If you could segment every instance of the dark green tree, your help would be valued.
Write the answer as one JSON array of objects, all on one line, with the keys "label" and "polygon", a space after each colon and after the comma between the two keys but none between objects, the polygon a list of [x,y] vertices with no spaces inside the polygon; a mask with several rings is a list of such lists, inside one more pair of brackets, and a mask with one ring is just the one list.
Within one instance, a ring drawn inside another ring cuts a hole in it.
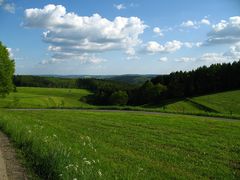
[{"label": "dark green tree", "polygon": [[124,91],[119,91],[112,93],[109,100],[112,105],[126,105],[128,101],[128,94]]},{"label": "dark green tree", "polygon": [[0,96],[4,97],[12,91],[13,91],[14,87],[13,82],[13,78],[15,67],[15,65],[14,60],[11,59],[9,55],[9,53],[6,47],[0,42]]}]

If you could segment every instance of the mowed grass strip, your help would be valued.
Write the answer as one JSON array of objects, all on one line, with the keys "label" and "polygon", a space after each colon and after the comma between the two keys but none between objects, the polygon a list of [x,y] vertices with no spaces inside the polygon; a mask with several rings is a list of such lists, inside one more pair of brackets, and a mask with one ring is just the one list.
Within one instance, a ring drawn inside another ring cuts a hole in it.
[{"label": "mowed grass strip", "polygon": [[38,174],[44,178],[53,179],[126,179],[158,179],[167,178],[190,179],[208,178],[227,179],[239,179],[240,175],[240,121],[234,121],[212,120],[208,118],[195,117],[179,115],[159,115],[139,113],[117,112],[99,112],[68,110],[21,111],[0,110],[0,126],[11,138],[24,153],[28,161]]},{"label": "mowed grass strip", "polygon": [[92,106],[82,101],[81,99],[90,94],[92,94],[88,91],[83,89],[77,89],[55,88],[48,88],[28,87],[17,87],[17,92],[12,93],[8,96],[5,98],[1,98],[0,101],[0,107],[7,108],[87,108]]}]

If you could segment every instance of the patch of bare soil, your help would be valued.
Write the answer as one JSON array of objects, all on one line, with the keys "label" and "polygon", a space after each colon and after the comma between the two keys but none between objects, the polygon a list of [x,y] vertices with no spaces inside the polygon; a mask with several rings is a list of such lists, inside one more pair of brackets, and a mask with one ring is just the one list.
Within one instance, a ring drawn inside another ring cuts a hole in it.
[{"label": "patch of bare soil", "polygon": [[17,158],[17,155],[14,148],[10,142],[7,136],[1,132],[0,133],[0,180],[26,180],[28,179],[27,175],[26,170]]}]

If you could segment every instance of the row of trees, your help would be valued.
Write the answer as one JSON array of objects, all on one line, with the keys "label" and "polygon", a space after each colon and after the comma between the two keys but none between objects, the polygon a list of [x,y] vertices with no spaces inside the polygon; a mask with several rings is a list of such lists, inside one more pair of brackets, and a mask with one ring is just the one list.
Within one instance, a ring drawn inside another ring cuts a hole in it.
[{"label": "row of trees", "polygon": [[181,98],[206,94],[240,88],[240,61],[237,62],[211,65],[210,67],[204,66],[192,71],[186,72],[181,71],[172,73],[168,75],[161,75],[154,78],[150,81],[146,81],[142,86],[140,86],[108,80],[88,78],[82,79],[67,79],[54,77],[25,76],[14,76],[14,82],[16,86],[25,86],[48,87],[82,88],[94,92],[94,94],[86,98],[89,103],[101,105],[126,105],[159,104],[168,99]]},{"label": "row of trees", "polygon": [[[170,99],[201,95],[206,94],[229,90],[238,89],[240,88],[240,61],[231,63],[215,64],[208,67],[204,66],[192,71],[186,72],[179,71],[166,75],[161,75],[154,78],[150,81],[146,81],[142,86],[133,85],[126,83],[100,79],[76,79],[53,77],[27,76],[19,75],[13,77],[15,64],[13,60],[9,58],[9,53],[6,47],[0,42],[0,95],[4,96],[13,90],[14,86],[47,87],[66,88],[83,88],[94,92],[94,94],[86,98],[88,102],[101,105],[127,105],[158,104],[165,100]],[[13,79],[14,85],[11,83]]]},{"label": "row of trees", "polygon": [[167,88],[167,87],[163,85],[159,84],[154,84],[150,81],[145,82],[142,86],[136,86],[125,83],[121,83],[113,81],[106,80],[92,79],[79,79],[78,78],[77,83],[78,88],[83,88],[88,89],[94,92],[94,94],[88,97],[87,100],[90,103],[101,105],[136,105],[150,103],[159,103],[164,97],[165,92],[166,94]]},{"label": "row of trees", "polygon": [[166,86],[168,90],[165,98],[178,98],[185,97],[194,96],[212,93],[223,91],[231,90],[240,88],[240,61],[236,62],[219,64],[215,64],[208,67],[204,66],[192,71],[186,72],[181,71],[172,73],[168,75],[161,75],[156,77],[151,80],[154,84],[158,84],[158,83],[162,84]]},{"label": "row of trees", "polygon": [[129,96],[128,93],[137,86],[122,82],[118,82],[110,80],[96,79],[92,78],[90,79],[78,79],[77,82],[77,86],[78,88],[82,88],[90,90],[94,92],[94,94],[89,96],[87,99],[88,102],[91,103],[99,105],[123,105],[127,104],[129,100]]},{"label": "row of trees", "polygon": [[[146,81],[141,87],[126,86],[126,84],[121,85],[109,81],[103,80],[92,80],[95,85],[89,90],[94,90],[95,93],[92,97],[91,102],[94,103],[103,105],[126,105],[124,104],[132,105],[155,104],[161,103],[166,100],[194,96],[230,90],[236,89],[240,89],[240,61],[236,62],[219,64],[215,64],[208,67],[204,66],[192,71],[186,72],[181,71],[172,73],[168,75],[161,75],[154,78],[150,81]],[[89,83],[87,87],[85,82],[90,80],[80,80],[79,85],[82,85],[78,87],[89,88]]]},{"label": "row of trees", "polygon": [[76,83],[76,79],[66,78],[50,77],[46,77],[27,75],[16,75],[15,77],[14,75],[13,81],[16,86],[23,87],[44,87],[61,88],[77,88]]}]

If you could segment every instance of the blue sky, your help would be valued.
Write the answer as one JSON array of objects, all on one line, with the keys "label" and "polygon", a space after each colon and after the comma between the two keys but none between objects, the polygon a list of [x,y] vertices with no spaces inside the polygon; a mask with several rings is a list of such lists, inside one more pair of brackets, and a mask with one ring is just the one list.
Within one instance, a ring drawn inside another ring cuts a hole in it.
[{"label": "blue sky", "polygon": [[164,74],[179,70],[191,70],[203,65],[209,65],[214,63],[231,62],[240,59],[240,0],[203,0],[199,1],[187,0],[153,0],[149,1],[125,0],[120,1],[100,0],[73,0],[51,1],[43,0],[39,1],[25,0],[0,0],[0,18],[1,22],[0,33],[0,40],[8,47],[11,57],[15,59],[16,65],[16,74],[97,74],[101,75],[116,74]]}]

